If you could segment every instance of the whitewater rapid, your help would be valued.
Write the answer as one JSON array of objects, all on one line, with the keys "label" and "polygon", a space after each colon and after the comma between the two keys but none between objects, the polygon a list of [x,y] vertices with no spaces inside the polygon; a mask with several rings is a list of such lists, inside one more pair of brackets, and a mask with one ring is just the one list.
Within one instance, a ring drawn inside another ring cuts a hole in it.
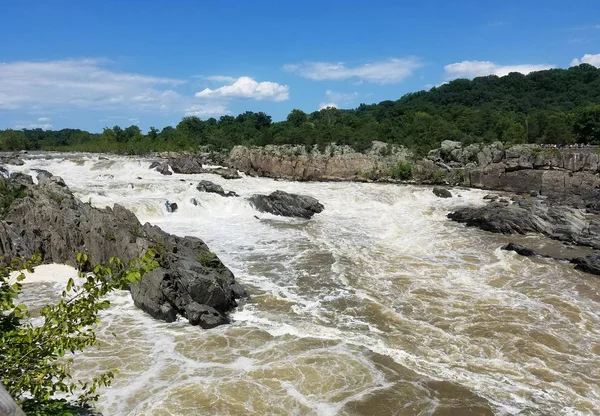
[{"label": "whitewater rapid", "polygon": [[[98,407],[105,415],[306,415],[371,415],[600,414],[600,278],[572,270],[570,265],[549,260],[525,258],[498,248],[509,239],[450,222],[445,215],[456,206],[484,204],[484,190],[456,190],[452,199],[438,199],[428,187],[350,183],[305,183],[246,177],[227,181],[214,174],[164,176],[147,168],[152,160],[110,156],[105,160],[96,155],[41,155],[11,169],[33,174],[36,167],[62,177],[78,198],[100,208],[118,203],[133,211],[142,223],[150,222],[173,234],[197,236],[206,242],[252,296],[232,313],[232,324],[209,330],[189,326],[184,320],[170,324],[156,321],[135,308],[126,291],[111,296],[113,306],[104,313],[99,329],[100,346],[77,357],[76,374],[92,374],[119,367],[120,371],[111,388],[103,392]],[[277,189],[314,196],[326,209],[309,221],[279,217],[254,211],[245,198],[255,193],[269,193]],[[63,284],[54,276],[28,284],[24,300],[36,304],[60,292]],[[238,199],[197,192],[196,184],[205,178],[241,195]],[[176,213],[166,212],[166,200],[179,204]],[[522,238],[546,245],[539,236]]]}]

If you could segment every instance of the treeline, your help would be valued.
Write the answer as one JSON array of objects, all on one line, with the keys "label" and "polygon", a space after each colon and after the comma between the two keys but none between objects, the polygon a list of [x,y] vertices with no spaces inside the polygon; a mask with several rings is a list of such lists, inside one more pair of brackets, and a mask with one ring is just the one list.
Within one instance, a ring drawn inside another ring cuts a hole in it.
[{"label": "treeline", "polygon": [[137,126],[105,128],[102,133],[97,134],[75,129],[64,129],[59,131],[29,130],[0,130],[0,150],[16,150],[27,149],[133,153],[164,151],[194,150],[203,145],[217,149],[230,148],[236,145],[299,144],[324,149],[328,143],[347,144],[359,151],[365,150],[373,140],[403,145],[419,154],[425,153],[447,139],[460,141],[464,143],[501,141],[508,144],[525,143],[554,143],[559,144],[582,143],[600,144],[600,70],[586,63],[567,69],[552,69],[528,74],[512,73],[504,77],[490,76],[476,78],[472,80],[458,79],[430,90],[407,94],[397,101],[386,101],[370,105],[362,104],[355,109],[347,110],[328,108],[308,114],[300,110],[292,110],[285,121],[273,122],[270,116],[262,112],[246,112],[235,117],[229,115],[205,120],[194,117],[184,117],[176,127],[169,126],[159,130],[153,127],[144,135]]}]

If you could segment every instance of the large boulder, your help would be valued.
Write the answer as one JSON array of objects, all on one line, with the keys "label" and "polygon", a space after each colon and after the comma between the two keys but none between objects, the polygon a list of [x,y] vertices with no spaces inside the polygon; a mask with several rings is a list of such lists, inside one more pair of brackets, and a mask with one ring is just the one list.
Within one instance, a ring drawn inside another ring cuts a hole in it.
[{"label": "large boulder", "polygon": [[224,197],[234,197],[239,196],[234,191],[225,192],[223,188],[219,185],[215,184],[212,182],[205,180],[201,180],[196,188],[199,192],[215,193]]},{"label": "large boulder", "polygon": [[324,207],[318,200],[313,197],[288,193],[283,191],[278,190],[268,195],[263,195],[255,194],[250,198],[250,202],[253,207],[259,211],[287,217],[297,217],[309,219],[315,214],[323,211]]},{"label": "large boulder", "polygon": [[432,191],[434,195],[435,195],[440,198],[450,198],[453,196],[452,195],[450,191],[444,188],[436,187],[434,187]]},{"label": "large boulder", "polygon": [[149,169],[153,169],[164,175],[171,175],[173,174],[170,169],[169,164],[168,162],[161,162],[155,161],[150,164]]},{"label": "large boulder", "polygon": [[188,174],[193,174],[204,173],[201,156],[193,154],[181,153],[169,157],[169,164],[175,173]]},{"label": "large boulder", "polygon": [[[236,284],[233,274],[208,248],[200,239],[193,237],[181,237],[166,233],[159,228],[147,223],[142,226],[132,212],[117,204],[112,208],[98,209],[76,199],[65,184],[52,178],[34,186],[30,176],[13,174],[9,180],[3,180],[1,197],[7,207],[0,223],[0,253],[7,261],[16,256],[29,259],[34,253],[41,253],[43,263],[62,263],[76,266],[76,253],[84,251],[93,262],[108,264],[111,257],[118,257],[126,264],[151,247],[156,251],[160,266],[145,275],[143,279],[130,287],[134,303],[140,308],[155,318],[170,322],[176,319],[177,315],[188,316],[188,311],[194,311],[192,323],[208,326],[215,322],[214,311],[219,313],[219,322],[227,322],[226,313],[236,306],[236,299],[244,295],[243,288]],[[208,313],[213,317],[200,318],[197,314],[204,315]],[[196,304],[201,305],[200,309],[209,312],[200,312]]]},{"label": "large boulder", "polygon": [[448,218],[466,225],[497,233],[512,234],[541,233],[551,238],[562,241],[571,242],[576,244],[600,248],[600,222],[585,215],[583,211],[569,207],[549,204],[542,200],[530,198],[519,198],[512,204],[497,202],[491,202],[481,207],[464,207],[448,214]]}]

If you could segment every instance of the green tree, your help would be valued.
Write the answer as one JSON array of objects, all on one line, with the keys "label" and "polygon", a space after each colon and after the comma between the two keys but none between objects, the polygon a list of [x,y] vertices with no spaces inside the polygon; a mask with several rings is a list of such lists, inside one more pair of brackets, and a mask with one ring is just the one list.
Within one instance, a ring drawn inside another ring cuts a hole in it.
[{"label": "green tree", "polygon": [[584,142],[588,142],[596,144],[600,144],[600,105],[595,105],[584,108],[577,114],[574,126],[574,131],[579,141]]},{"label": "green tree", "polygon": [[[38,313],[43,323],[36,325],[32,324],[26,305],[14,303],[22,290],[23,273],[19,275],[13,283],[10,278],[11,271],[20,270],[33,271],[32,266],[41,259],[38,255],[27,261],[13,259],[9,265],[0,266],[0,357],[0,378],[8,391],[28,415],[67,415],[73,403],[83,407],[98,399],[97,389],[101,386],[108,386],[115,375],[115,371],[109,371],[87,380],[72,380],[69,369],[75,353],[96,344],[95,325],[99,322],[98,313],[111,305],[105,296],[116,289],[123,289],[140,280],[144,274],[158,266],[154,253],[150,249],[142,257],[135,259],[126,267],[116,258],[110,258],[110,266],[102,265],[91,266],[86,254],[77,254],[80,270],[92,269],[90,274],[80,273],[81,284],[70,278],[57,304],[44,306]],[[67,396],[69,400],[56,398],[58,394]]]},{"label": "green tree", "polygon": [[287,118],[287,122],[294,127],[299,127],[308,120],[308,117],[306,113],[298,109],[294,109],[288,114]]}]

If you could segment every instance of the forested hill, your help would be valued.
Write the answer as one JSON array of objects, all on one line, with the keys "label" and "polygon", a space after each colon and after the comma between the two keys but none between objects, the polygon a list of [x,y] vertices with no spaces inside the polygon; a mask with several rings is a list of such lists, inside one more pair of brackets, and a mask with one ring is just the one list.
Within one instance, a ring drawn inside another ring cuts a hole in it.
[{"label": "forested hill", "polygon": [[169,126],[161,129],[152,128],[144,135],[137,126],[105,128],[102,134],[93,134],[80,130],[66,129],[58,131],[28,130],[17,131],[11,130],[0,131],[0,150],[42,149],[96,151],[135,153],[172,150],[192,150],[206,145],[218,148],[230,148],[235,145],[298,144],[323,148],[330,142],[350,145],[359,151],[367,148],[372,140],[377,140],[404,145],[422,155],[445,139],[457,140],[465,143],[501,141],[509,144],[531,142],[565,144],[579,142],[600,144],[600,70],[586,63],[567,69],[555,69],[536,72],[526,75],[512,73],[504,77],[490,76],[476,78],[472,80],[458,79],[430,90],[407,94],[398,100],[369,105],[363,104],[352,110],[325,109],[308,114],[300,110],[292,110],[285,121],[273,122],[270,116],[262,112],[246,112],[235,117],[231,116],[201,120],[196,117],[186,117],[174,128]]}]

